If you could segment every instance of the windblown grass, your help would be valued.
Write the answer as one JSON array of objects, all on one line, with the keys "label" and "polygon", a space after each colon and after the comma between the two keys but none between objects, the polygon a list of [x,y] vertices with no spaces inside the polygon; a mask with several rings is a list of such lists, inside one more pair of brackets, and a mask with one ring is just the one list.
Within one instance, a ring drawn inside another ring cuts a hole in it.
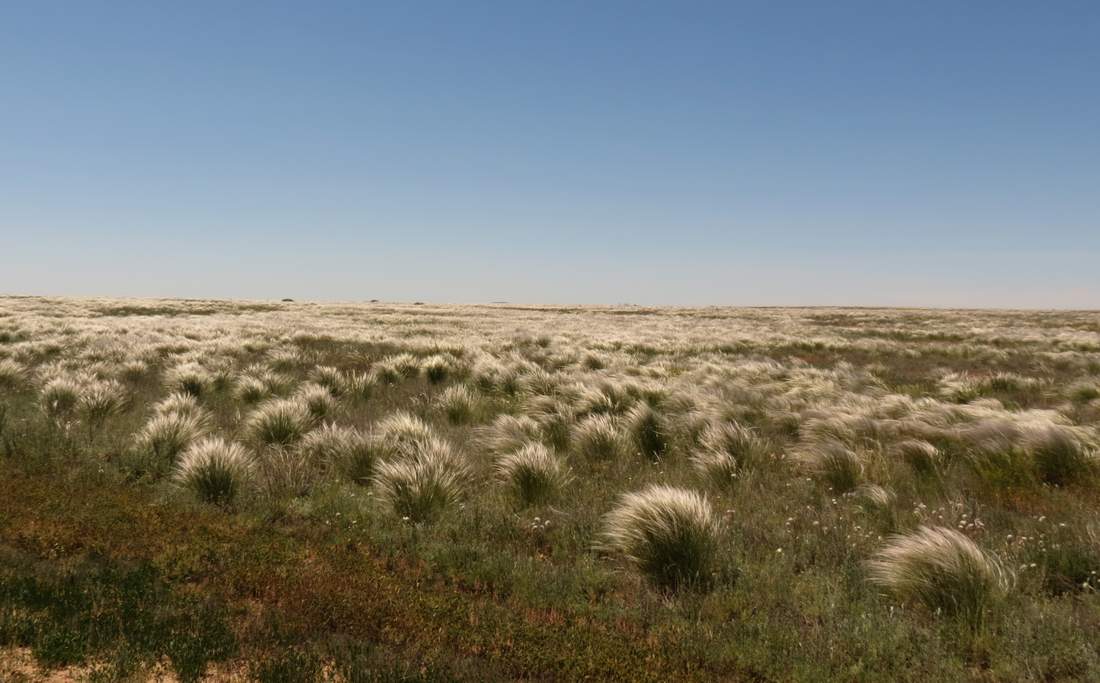
[{"label": "windblown grass", "polygon": [[602,546],[623,555],[657,586],[664,590],[702,584],[709,580],[718,541],[719,524],[705,497],[696,492],[662,485],[653,485],[641,491],[624,495],[618,504],[605,518]]},{"label": "windblown grass", "polygon": [[204,502],[221,505],[230,505],[251,482],[254,466],[250,455],[241,445],[215,437],[209,437],[191,445],[181,455],[173,478],[181,486],[188,489]]},{"label": "windblown grass", "polygon": [[495,467],[497,478],[507,486],[522,508],[544,504],[552,501],[559,496],[571,478],[567,468],[559,457],[542,444],[536,442],[526,444],[515,451],[499,458]]},{"label": "windblown grass", "polygon": [[935,612],[957,617],[972,627],[980,627],[991,606],[1004,595],[1010,585],[1010,576],[995,559],[984,552],[971,540],[954,529],[942,527],[922,527],[913,533],[894,537],[868,563],[869,580],[901,599],[919,602]]}]

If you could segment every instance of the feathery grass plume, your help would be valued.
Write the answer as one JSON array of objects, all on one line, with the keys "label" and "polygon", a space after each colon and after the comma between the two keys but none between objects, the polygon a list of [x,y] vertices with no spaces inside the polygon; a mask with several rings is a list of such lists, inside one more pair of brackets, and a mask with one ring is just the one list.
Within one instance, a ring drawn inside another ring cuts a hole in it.
[{"label": "feathery grass plume", "polygon": [[[728,469],[732,467],[745,472],[752,471],[769,463],[771,459],[767,444],[750,429],[732,420],[710,423],[702,432],[699,438],[701,449],[701,459],[698,463],[707,462],[711,468],[716,468],[714,474],[722,479]],[[721,463],[715,454],[722,454],[732,462],[728,465]]]},{"label": "feathery grass plume", "polygon": [[146,361],[139,359],[125,361],[121,366],[119,372],[119,376],[125,380],[131,382],[136,382],[140,380],[149,372],[150,366]]},{"label": "feathery grass plume", "polygon": [[370,436],[353,428],[329,424],[312,431],[303,438],[300,448],[306,459],[321,471],[340,473],[356,483],[366,483],[372,475],[377,458],[377,447]]},{"label": "feathery grass plume", "polygon": [[373,393],[375,387],[379,380],[375,372],[353,372],[346,377],[345,382],[345,391],[348,396],[361,401],[365,401],[370,399]]},{"label": "feathery grass plume", "polygon": [[171,464],[175,463],[179,455],[207,431],[207,421],[196,414],[170,412],[162,414],[155,414],[144,427],[138,436],[137,440],[139,447],[150,452],[158,459]]},{"label": "feathery grass plume", "polygon": [[48,380],[42,387],[40,395],[40,402],[47,415],[53,419],[58,420],[64,419],[72,415],[76,408],[82,392],[82,384],[73,378],[59,376]]},{"label": "feathery grass plume", "polygon": [[478,408],[478,398],[466,385],[453,385],[444,390],[437,399],[437,405],[444,413],[452,424],[458,425],[468,423],[473,419]]},{"label": "feathery grass plume", "polygon": [[421,368],[429,380],[433,384],[438,384],[444,381],[453,371],[452,359],[442,354],[435,354],[424,359],[421,364]]},{"label": "feathery grass plume", "polygon": [[577,399],[575,412],[578,417],[585,417],[591,415],[620,415],[624,413],[636,403],[637,399],[626,392],[619,383],[608,379],[603,379],[595,385],[585,385],[581,387]]},{"label": "feathery grass plume", "polygon": [[129,400],[125,387],[116,380],[105,380],[92,382],[83,387],[78,400],[77,410],[90,427],[97,428],[103,424],[109,417],[123,411]]},{"label": "feathery grass plume", "polygon": [[435,431],[426,423],[418,417],[409,413],[401,411],[390,414],[382,419],[375,427],[375,436],[382,451],[393,457],[400,458],[412,458],[425,447],[438,441]]},{"label": "feathery grass plume", "polygon": [[571,405],[566,401],[547,396],[533,396],[526,401],[525,412],[529,417],[537,422],[546,442],[559,451],[565,451],[570,447],[574,423],[574,417]]},{"label": "feathery grass plume", "polygon": [[261,364],[252,364],[242,370],[237,378],[235,395],[239,400],[243,398],[240,385],[246,382],[255,386],[253,380],[260,383],[265,388],[261,393],[258,388],[250,388],[249,392],[262,394],[255,400],[260,400],[276,394],[281,394],[288,390],[293,384],[293,380],[285,375],[275,372]]},{"label": "feathery grass plume", "polygon": [[561,492],[570,479],[568,471],[561,459],[540,442],[529,442],[517,450],[501,457],[495,465],[495,472],[498,479],[509,487],[522,507],[538,505],[551,501]]},{"label": "feathery grass plume", "polygon": [[520,391],[528,395],[546,397],[553,396],[556,392],[560,383],[560,378],[540,367],[535,366],[528,372],[522,375],[519,379],[519,385]]},{"label": "feathery grass plume", "polygon": [[677,436],[684,443],[695,445],[701,445],[702,436],[714,423],[712,414],[707,410],[699,408],[690,408],[681,414],[675,424]]},{"label": "feathery grass plume", "polygon": [[207,414],[193,395],[184,393],[174,393],[169,395],[154,406],[154,414],[159,415],[167,415],[171,414],[188,415],[205,418]]},{"label": "feathery grass plume", "polygon": [[909,439],[897,443],[894,447],[894,452],[912,468],[914,472],[926,476],[936,474],[942,457],[939,450],[930,442],[918,439]]},{"label": "feathery grass plume", "polygon": [[302,350],[297,348],[277,348],[269,355],[269,362],[272,367],[281,370],[289,370],[303,363],[304,359]]},{"label": "feathery grass plume", "polygon": [[448,509],[457,505],[465,498],[465,490],[470,480],[470,473],[465,464],[443,443],[436,440],[416,450],[411,458],[377,464],[374,480],[374,493],[393,513],[414,524],[433,522]]},{"label": "feathery grass plume", "polygon": [[319,421],[332,416],[338,406],[337,401],[327,388],[316,384],[308,383],[302,385],[295,393],[294,398],[302,403],[306,407],[314,421]]},{"label": "feathery grass plume", "polygon": [[214,379],[211,373],[201,366],[195,363],[187,363],[172,368],[166,373],[165,380],[166,385],[169,390],[187,393],[200,398],[213,387]]},{"label": "feathery grass plume", "polygon": [[222,505],[232,505],[242,490],[253,480],[254,464],[249,453],[239,444],[226,441],[219,437],[208,437],[194,443],[181,454],[173,478],[180,486],[190,489],[204,502]]},{"label": "feathery grass plume", "polygon": [[607,364],[607,360],[604,355],[593,352],[587,352],[581,360],[581,364],[585,369],[595,371],[604,369]]},{"label": "feathery grass plume", "polygon": [[715,486],[720,487],[729,486],[739,478],[741,473],[735,458],[725,451],[710,449],[698,449],[690,457],[691,463],[698,475]]},{"label": "feathery grass plume", "polygon": [[993,455],[1016,450],[1023,438],[1023,433],[1019,425],[1010,419],[1000,418],[988,418],[956,430],[953,435],[960,443],[977,456]]},{"label": "feathery grass plume", "polygon": [[858,454],[840,442],[828,440],[809,443],[801,456],[802,464],[813,474],[823,480],[837,493],[846,493],[856,488],[862,481],[864,466],[862,460]]},{"label": "feathery grass plume", "polygon": [[497,358],[490,356],[483,356],[474,363],[471,372],[471,377],[475,387],[482,392],[487,394],[496,393],[511,395],[519,391],[520,387],[520,376],[516,367],[507,366]]},{"label": "feathery grass plume", "polygon": [[238,380],[234,390],[234,397],[239,401],[246,404],[251,404],[256,403],[270,396],[271,392],[268,386],[264,381],[257,377],[251,376],[244,376]]},{"label": "feathery grass plume", "polygon": [[894,494],[886,488],[876,484],[867,483],[859,486],[848,494],[854,501],[866,510],[871,511],[889,511],[894,501]]},{"label": "feathery grass plume", "polygon": [[289,445],[297,442],[313,427],[314,419],[305,403],[296,399],[271,399],[257,407],[247,418],[244,425],[244,433],[249,441],[258,445],[281,446]]},{"label": "feathery grass plume", "polygon": [[25,371],[22,365],[10,358],[0,359],[0,388],[12,389],[18,386],[22,383],[25,376]]},{"label": "feathery grass plume", "polygon": [[215,364],[214,367],[208,369],[211,380],[210,388],[214,391],[219,392],[224,392],[232,388],[235,380],[231,364],[224,361]]},{"label": "feathery grass plume", "polygon": [[625,417],[625,427],[634,447],[642,455],[657,462],[665,454],[669,446],[667,429],[664,417],[648,404],[643,402],[636,405],[628,411]]},{"label": "feathery grass plume", "polygon": [[952,402],[960,404],[967,404],[981,397],[982,389],[980,381],[965,373],[951,372],[940,379],[940,395]]},{"label": "feathery grass plume", "polygon": [[1097,457],[1088,447],[1070,428],[1054,425],[1050,425],[1029,432],[1024,438],[1024,447],[1031,455],[1038,475],[1043,482],[1056,486],[1063,486],[1081,480],[1096,470]]},{"label": "feathery grass plume", "polygon": [[951,528],[922,526],[913,533],[895,536],[867,564],[869,580],[900,599],[920,602],[931,610],[960,618],[972,627],[980,626],[988,609],[1007,591],[1010,578],[995,557],[988,555],[966,536]]},{"label": "feathery grass plume", "polygon": [[497,417],[491,425],[481,430],[482,441],[489,450],[497,454],[510,452],[520,448],[529,441],[539,441],[541,434],[539,424],[533,419],[525,415],[516,416],[504,414]]},{"label": "feathery grass plume", "polygon": [[614,418],[607,415],[591,415],[580,422],[574,427],[573,440],[575,449],[585,458],[592,461],[611,461],[616,460],[623,456],[626,451],[626,445]]},{"label": "feathery grass plume", "polygon": [[312,382],[324,388],[334,397],[338,397],[343,395],[346,389],[346,381],[342,372],[337,368],[330,366],[316,366],[310,374]]},{"label": "feathery grass plume", "polygon": [[624,495],[617,506],[605,518],[601,544],[603,548],[622,554],[659,588],[669,590],[705,583],[711,572],[719,534],[719,523],[705,497],[694,491],[663,485],[652,485],[641,491]]},{"label": "feathery grass plume", "polygon": [[377,381],[386,384],[396,384],[403,380],[418,377],[420,370],[420,364],[416,357],[408,353],[403,353],[383,358],[373,365],[371,369]]}]

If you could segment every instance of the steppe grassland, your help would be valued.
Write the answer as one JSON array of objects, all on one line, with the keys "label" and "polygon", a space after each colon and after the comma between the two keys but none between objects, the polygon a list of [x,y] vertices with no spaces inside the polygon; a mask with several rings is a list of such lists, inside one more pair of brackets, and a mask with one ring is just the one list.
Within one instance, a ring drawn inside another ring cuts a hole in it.
[{"label": "steppe grassland", "polygon": [[[29,648],[44,666],[97,662],[108,672],[141,670],[167,657],[183,679],[233,665],[262,680],[313,670],[340,677],[570,678],[580,676],[641,678],[1100,680],[1100,541],[1097,452],[1100,417],[1100,313],[1084,312],[469,306],[0,298],[0,442],[10,507],[0,525],[3,544],[0,643]],[[222,581],[226,561],[199,533],[146,552],[91,521],[115,496],[156,506],[165,523],[224,525],[322,553],[248,558],[269,573],[309,572],[336,556],[348,580],[322,586],[325,599],[354,603],[359,565],[416,585],[400,639],[384,623],[356,624],[357,614],[286,615],[291,599],[243,588],[257,573]],[[181,654],[154,640],[138,648],[126,631],[75,646],[88,623],[32,593],[60,600],[56,586],[139,562],[169,594],[197,592],[218,637],[190,643]],[[50,481],[87,504],[36,509],[50,495],[34,487]],[[431,598],[462,611],[444,618]],[[494,619],[472,616],[488,606],[501,609]]]}]

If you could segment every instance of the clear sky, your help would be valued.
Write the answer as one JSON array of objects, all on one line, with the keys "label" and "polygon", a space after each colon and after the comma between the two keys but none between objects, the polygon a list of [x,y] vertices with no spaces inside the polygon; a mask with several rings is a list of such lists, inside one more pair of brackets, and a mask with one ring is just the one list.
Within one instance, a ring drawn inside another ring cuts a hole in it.
[{"label": "clear sky", "polygon": [[1100,1],[894,2],[549,2],[155,2],[29,1],[0,3],[0,293],[97,295],[673,304],[833,304],[1100,308]]}]

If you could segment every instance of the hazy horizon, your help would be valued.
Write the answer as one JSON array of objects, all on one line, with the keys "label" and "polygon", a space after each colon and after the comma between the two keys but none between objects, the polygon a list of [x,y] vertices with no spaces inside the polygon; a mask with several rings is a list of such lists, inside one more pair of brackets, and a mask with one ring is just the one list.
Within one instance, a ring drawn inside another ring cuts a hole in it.
[{"label": "hazy horizon", "polygon": [[878,3],[760,5],[432,3],[384,6],[201,3],[155,7],[142,3],[36,3],[0,8],[0,57],[7,66],[0,123],[7,132],[0,148],[0,293],[46,295],[460,303],[918,307],[1096,309],[1100,304],[1100,89],[1100,4],[942,3],[888,7]]}]

